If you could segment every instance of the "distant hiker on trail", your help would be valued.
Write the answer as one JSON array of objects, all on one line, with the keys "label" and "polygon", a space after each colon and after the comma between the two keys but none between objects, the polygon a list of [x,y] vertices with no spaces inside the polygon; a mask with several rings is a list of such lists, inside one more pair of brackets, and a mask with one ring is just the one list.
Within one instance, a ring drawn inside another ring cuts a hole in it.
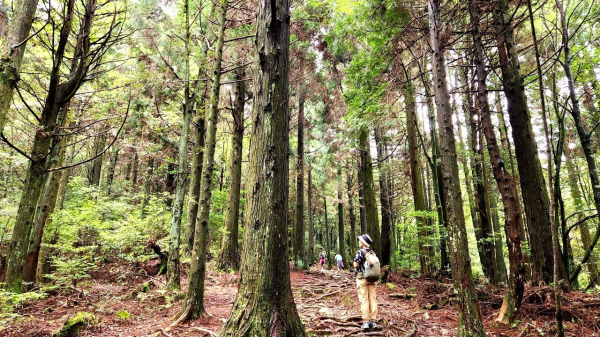
[{"label": "distant hiker on trail", "polygon": [[358,293],[358,298],[361,304],[361,308],[362,318],[364,322],[362,328],[366,330],[373,329],[378,325],[376,323],[378,311],[377,305],[375,283],[381,275],[380,270],[379,261],[375,255],[375,252],[370,249],[373,242],[368,233],[357,237],[358,239],[360,248],[356,254],[353,264],[357,273],[357,277],[356,281]]},{"label": "distant hiker on trail", "polygon": [[325,269],[324,268],[325,260],[325,256],[324,252],[321,252],[320,254],[319,261],[321,266],[321,270]]},{"label": "distant hiker on trail", "polygon": [[337,262],[337,270],[340,271],[344,268],[343,259],[343,258],[340,253],[338,253],[335,255],[335,259]]}]

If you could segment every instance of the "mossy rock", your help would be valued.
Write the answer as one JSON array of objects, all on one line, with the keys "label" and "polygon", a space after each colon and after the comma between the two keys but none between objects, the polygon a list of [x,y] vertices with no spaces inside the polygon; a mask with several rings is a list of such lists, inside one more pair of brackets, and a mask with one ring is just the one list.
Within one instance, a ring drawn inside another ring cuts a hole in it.
[{"label": "mossy rock", "polygon": [[61,329],[54,334],[54,337],[72,337],[77,336],[79,332],[89,325],[95,324],[99,323],[95,315],[91,313],[87,312],[80,312],[73,316],[68,318]]}]

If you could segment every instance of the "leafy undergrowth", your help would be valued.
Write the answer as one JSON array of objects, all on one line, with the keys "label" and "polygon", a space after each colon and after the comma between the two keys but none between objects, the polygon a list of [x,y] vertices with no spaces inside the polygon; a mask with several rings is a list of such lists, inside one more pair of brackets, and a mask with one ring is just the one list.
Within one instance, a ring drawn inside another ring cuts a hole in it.
[{"label": "leafy undergrowth", "polygon": [[[13,315],[0,326],[0,336],[51,336],[62,327],[67,320],[83,312],[93,313],[97,323],[85,326],[77,336],[146,336],[169,326],[181,306],[182,292],[164,291],[164,276],[156,276],[158,261],[152,260],[144,264],[113,263],[104,265],[91,273],[91,278],[73,287],[51,290],[43,297],[36,297],[19,304]],[[456,336],[457,312],[450,284],[422,278],[412,278],[407,275],[391,274],[387,283],[377,285],[380,329],[370,332],[368,336]],[[348,272],[315,271],[292,271],[292,282],[297,308],[311,336],[361,336],[359,306],[355,290],[354,275]],[[502,301],[502,291],[480,286],[479,291],[482,313],[488,336],[554,336],[554,309],[550,288],[540,288],[527,291],[521,316],[510,327],[493,321]],[[231,309],[236,291],[237,274],[215,272],[209,262],[206,284],[206,307],[211,316],[183,324],[168,332],[168,336],[206,336],[206,330],[218,332]],[[600,296],[573,292],[565,298],[565,324],[568,336],[592,336],[600,334]],[[188,278],[184,276],[182,282],[185,289]]]}]

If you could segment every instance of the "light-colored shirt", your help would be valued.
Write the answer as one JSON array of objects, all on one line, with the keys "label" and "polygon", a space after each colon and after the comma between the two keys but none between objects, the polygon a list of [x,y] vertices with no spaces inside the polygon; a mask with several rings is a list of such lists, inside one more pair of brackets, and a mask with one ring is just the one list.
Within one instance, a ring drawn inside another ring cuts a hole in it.
[{"label": "light-colored shirt", "polygon": [[336,261],[342,261],[343,258],[342,257],[340,254],[337,254],[335,257]]}]

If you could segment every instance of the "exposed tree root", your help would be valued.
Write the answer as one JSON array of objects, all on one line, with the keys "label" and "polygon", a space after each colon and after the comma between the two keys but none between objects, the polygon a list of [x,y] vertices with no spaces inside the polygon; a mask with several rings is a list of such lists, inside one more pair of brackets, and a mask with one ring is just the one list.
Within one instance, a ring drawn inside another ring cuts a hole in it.
[{"label": "exposed tree root", "polygon": [[193,329],[209,334],[211,336],[217,337],[217,334],[214,332],[210,330],[198,327],[193,327]]}]

